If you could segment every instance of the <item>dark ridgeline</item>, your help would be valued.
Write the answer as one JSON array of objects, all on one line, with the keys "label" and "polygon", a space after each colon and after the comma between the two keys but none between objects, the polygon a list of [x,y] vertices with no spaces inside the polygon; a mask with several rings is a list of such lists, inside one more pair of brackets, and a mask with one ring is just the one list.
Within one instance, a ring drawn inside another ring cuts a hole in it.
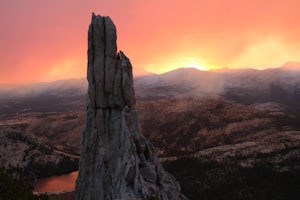
[{"label": "dark ridgeline", "polygon": [[79,174],[76,183],[75,200],[90,200],[95,199],[99,200],[120,199],[159,199],[166,200],[187,199],[180,192],[180,187],[173,176],[166,172],[157,160],[153,153],[153,147],[143,136],[139,131],[137,117],[137,113],[135,107],[136,102],[133,85],[132,67],[128,58],[121,52],[117,53],[116,36],[116,30],[115,26],[109,17],[95,16],[93,13],[88,33],[88,66],[87,77],[89,85],[88,89],[87,108],[87,118],[86,127],[82,135],[81,148],[81,157],[79,167]]}]

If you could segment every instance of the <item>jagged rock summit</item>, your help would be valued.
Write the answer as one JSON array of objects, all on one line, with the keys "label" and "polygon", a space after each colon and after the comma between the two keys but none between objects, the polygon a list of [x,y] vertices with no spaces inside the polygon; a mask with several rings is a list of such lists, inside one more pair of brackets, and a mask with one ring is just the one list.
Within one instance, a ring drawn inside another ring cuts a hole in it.
[{"label": "jagged rock summit", "polygon": [[89,85],[87,103],[87,120],[85,129],[83,132],[81,144],[81,155],[78,178],[76,182],[75,200],[82,200],[149,199],[167,200],[186,199],[180,192],[180,187],[172,175],[166,172],[157,160],[153,153],[153,147],[143,136],[139,131],[138,125],[137,114],[135,107],[135,97],[133,85],[132,65],[127,57],[121,52],[117,53],[116,36],[116,28],[112,21],[109,17],[96,16],[93,14],[88,33],[88,66],[87,77]]}]

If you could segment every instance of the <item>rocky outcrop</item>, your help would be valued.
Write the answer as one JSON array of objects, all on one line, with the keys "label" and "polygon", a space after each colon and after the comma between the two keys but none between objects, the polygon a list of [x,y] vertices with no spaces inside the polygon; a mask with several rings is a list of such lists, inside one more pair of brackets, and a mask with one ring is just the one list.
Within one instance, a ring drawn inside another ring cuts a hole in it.
[{"label": "rocky outcrop", "polygon": [[153,153],[153,147],[143,136],[139,131],[138,125],[137,114],[135,107],[136,102],[133,85],[132,66],[128,58],[121,52],[117,53],[116,38],[116,29],[113,23],[109,17],[95,16],[93,13],[88,35],[88,68],[87,77],[89,85],[87,103],[87,118],[86,127],[82,135],[81,148],[81,157],[79,167],[79,174],[76,183],[75,199],[80,200],[138,199],[156,199],[167,200],[186,199],[180,192],[180,186],[172,176],[164,170],[157,160]]},{"label": "rocky outcrop", "polygon": [[22,172],[25,178],[29,178],[44,177],[68,173],[77,169],[77,165],[79,160],[79,156],[73,155],[68,153],[64,151],[59,150],[52,146],[48,144],[47,139],[45,138],[35,136],[30,132],[20,130],[17,125],[9,127],[2,126],[0,122],[0,169],[2,168],[11,170],[14,169],[19,168]]}]

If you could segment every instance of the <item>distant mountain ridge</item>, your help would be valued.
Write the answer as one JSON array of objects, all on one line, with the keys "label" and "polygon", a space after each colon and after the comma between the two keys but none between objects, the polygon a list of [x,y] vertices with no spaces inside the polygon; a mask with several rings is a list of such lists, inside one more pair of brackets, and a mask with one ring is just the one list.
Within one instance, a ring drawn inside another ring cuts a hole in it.
[{"label": "distant mountain ridge", "polygon": [[[77,96],[84,95],[87,90],[87,82],[86,78],[79,78],[77,79],[64,79],[48,82],[42,82],[26,84],[6,85],[0,85],[0,99],[9,99],[17,97],[17,98],[30,96],[31,97],[37,97],[43,95],[52,96],[50,95],[59,96]],[[146,70],[142,68],[133,68],[134,77],[138,78],[140,77],[151,76],[155,75],[155,74]]]},{"label": "distant mountain ridge", "polygon": [[133,76],[136,77],[140,77],[145,76],[154,75],[155,73],[150,72],[147,70],[143,68],[133,68]]},{"label": "distant mountain ridge", "polygon": [[[135,77],[134,81],[137,99],[146,101],[178,96],[215,97],[217,96],[227,98],[227,99],[246,104],[250,104],[270,102],[275,102],[286,105],[300,107],[300,77],[299,62],[289,62],[281,67],[262,70],[257,70],[248,68],[242,69],[228,69],[209,71],[203,71],[193,68],[181,68],[161,74],[155,74],[147,73],[143,76]],[[80,79],[60,80],[55,82],[32,84],[0,89],[0,100],[5,101],[9,99],[20,98],[33,98],[37,97],[62,98],[71,98],[75,97],[82,98],[86,95],[87,89],[87,82],[85,78]]]},{"label": "distant mountain ridge", "polygon": [[300,71],[300,62],[289,62],[285,63],[282,67],[279,68],[283,70],[294,71]]},{"label": "distant mountain ridge", "polygon": [[296,71],[284,70],[280,68],[262,70],[248,69],[237,69],[214,72],[206,71],[200,71],[196,69],[187,68],[183,68],[159,75],[145,77],[135,80],[136,91],[138,99],[143,100],[152,99],[152,100],[176,96],[196,96],[200,97],[215,96],[219,96],[242,103],[249,104],[273,101],[280,103],[293,105],[296,104],[299,106],[300,92],[300,71]]}]

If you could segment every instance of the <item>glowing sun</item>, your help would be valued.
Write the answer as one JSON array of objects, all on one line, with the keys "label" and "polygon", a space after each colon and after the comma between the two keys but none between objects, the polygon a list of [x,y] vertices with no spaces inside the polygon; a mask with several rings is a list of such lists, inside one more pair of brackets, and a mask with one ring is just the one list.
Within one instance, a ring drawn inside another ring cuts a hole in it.
[{"label": "glowing sun", "polygon": [[187,58],[182,62],[182,66],[185,68],[195,68],[199,70],[207,70],[207,68],[201,64],[201,60],[199,59],[191,58]]},{"label": "glowing sun", "polygon": [[200,65],[196,63],[186,63],[188,64],[184,65],[184,68],[195,68],[199,70],[206,70],[206,67]]}]

